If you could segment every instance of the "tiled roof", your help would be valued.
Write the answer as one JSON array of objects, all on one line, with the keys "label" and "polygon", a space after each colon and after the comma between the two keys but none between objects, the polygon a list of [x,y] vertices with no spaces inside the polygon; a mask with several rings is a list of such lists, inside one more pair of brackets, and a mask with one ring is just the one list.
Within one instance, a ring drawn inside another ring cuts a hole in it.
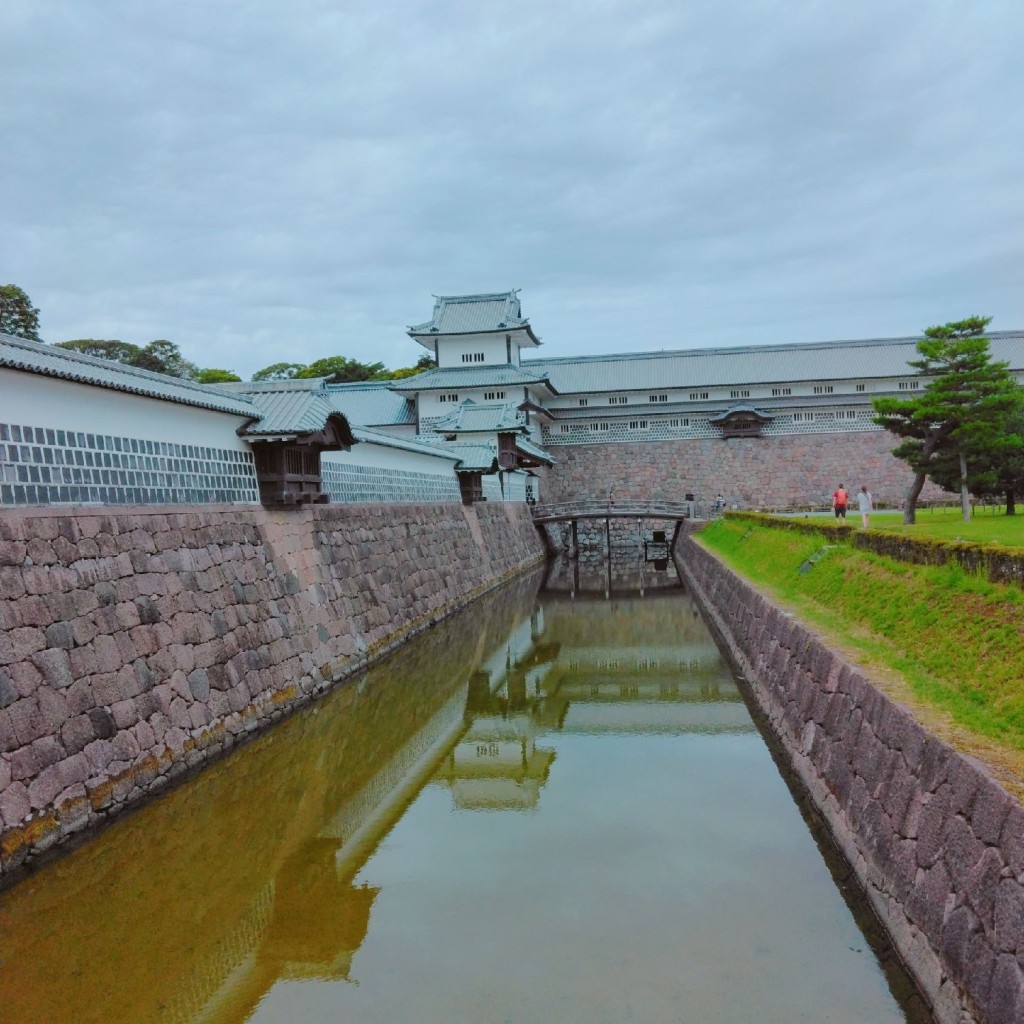
[{"label": "tiled roof", "polygon": [[432,429],[439,433],[491,433],[499,431],[526,430],[525,416],[513,404],[497,403],[479,404],[468,398],[463,402],[450,414],[432,424]]},{"label": "tiled roof", "polygon": [[453,450],[453,445],[439,438],[429,439],[423,436],[409,437],[401,437],[362,426],[355,426],[352,433],[359,441],[445,458],[453,462],[457,461],[462,457]]},{"label": "tiled roof", "polygon": [[748,404],[737,404],[731,406],[719,415],[711,417],[709,421],[714,424],[721,422],[733,415],[740,414],[751,414],[765,421],[769,421],[775,418],[772,415]]},{"label": "tiled roof", "polygon": [[537,371],[531,367],[522,368],[509,364],[500,364],[487,366],[469,367],[435,368],[417,376],[389,382],[391,389],[397,392],[413,393],[432,390],[443,390],[475,387],[528,385],[533,384],[544,384],[550,387],[546,370]]},{"label": "tiled roof", "polygon": [[[906,363],[918,355],[915,346],[918,338],[886,339],[669,351],[597,356],[533,359],[523,360],[522,369],[549,376],[552,387],[559,393],[586,393],[755,384],[794,381],[821,381],[857,378],[899,377],[915,372]],[[1024,369],[1024,332],[1020,331],[988,332],[994,359],[1008,362],[1012,370]]]},{"label": "tiled roof", "polygon": [[415,423],[415,408],[405,396],[392,390],[388,381],[328,385],[327,390],[331,405],[344,414],[351,424],[365,426],[405,425]]},{"label": "tiled roof", "polygon": [[484,333],[525,328],[533,340],[537,342],[527,319],[521,316],[521,308],[517,289],[509,292],[458,296],[435,296],[435,304],[432,318],[425,323],[408,327],[408,333],[413,336]]},{"label": "tiled roof", "polygon": [[237,382],[229,386],[233,391],[247,395],[257,412],[259,419],[238,432],[244,437],[287,437],[324,431],[330,416],[343,416],[332,404],[323,378],[308,379],[265,382]]},{"label": "tiled roof", "polygon": [[479,445],[456,442],[450,442],[446,445],[459,456],[458,470],[490,473],[497,468],[497,451],[496,446],[486,445]]},{"label": "tiled roof", "polygon": [[95,386],[242,416],[256,416],[252,402],[245,397],[229,395],[219,388],[173,377],[33,341],[0,334],[0,366]]},{"label": "tiled roof", "polygon": [[553,465],[555,460],[547,451],[534,443],[526,437],[519,436],[515,438],[515,445],[518,450],[531,457],[548,465]]}]

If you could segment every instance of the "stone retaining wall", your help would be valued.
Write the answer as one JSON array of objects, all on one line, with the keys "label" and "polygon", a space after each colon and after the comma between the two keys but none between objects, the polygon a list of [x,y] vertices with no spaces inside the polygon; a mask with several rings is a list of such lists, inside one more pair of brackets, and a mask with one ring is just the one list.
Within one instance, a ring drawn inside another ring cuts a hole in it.
[{"label": "stone retaining wall", "polygon": [[737,666],[750,682],[753,693],[915,979],[932,1005],[938,1024],[1020,1024],[1024,1019],[1024,807],[979,766],[928,732],[804,626],[770,602],[687,535],[680,539],[676,554],[680,572]]},{"label": "stone retaining wall", "polygon": [[525,504],[476,505],[426,504],[327,506],[277,512],[254,508],[5,511],[0,524],[0,879],[34,855],[116,813],[373,660],[512,574],[543,560],[543,547]]},{"label": "stone retaining wall", "polygon": [[[899,505],[912,478],[906,464],[890,455],[897,439],[884,430],[841,433],[730,439],[717,438],[561,446],[551,449],[557,460],[545,479],[544,502],[553,502],[606,497],[610,491],[622,497],[679,499],[691,492],[706,507],[721,492],[729,503],[749,508],[788,508],[829,503],[836,486],[842,481],[853,492],[866,483],[878,504]],[[921,496],[926,499],[939,498],[945,493],[929,482]]]}]

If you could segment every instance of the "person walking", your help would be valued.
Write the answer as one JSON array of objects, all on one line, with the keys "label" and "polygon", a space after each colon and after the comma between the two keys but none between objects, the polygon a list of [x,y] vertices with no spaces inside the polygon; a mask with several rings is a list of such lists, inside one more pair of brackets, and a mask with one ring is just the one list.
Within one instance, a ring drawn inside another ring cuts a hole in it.
[{"label": "person walking", "polygon": [[845,522],[847,507],[849,500],[849,494],[845,491],[844,484],[840,483],[839,488],[833,493],[832,500],[832,505],[836,520],[841,519]]},{"label": "person walking", "polygon": [[869,514],[873,509],[873,501],[871,493],[867,489],[866,485],[862,485],[857,497],[862,526],[862,528],[867,529],[869,525]]}]

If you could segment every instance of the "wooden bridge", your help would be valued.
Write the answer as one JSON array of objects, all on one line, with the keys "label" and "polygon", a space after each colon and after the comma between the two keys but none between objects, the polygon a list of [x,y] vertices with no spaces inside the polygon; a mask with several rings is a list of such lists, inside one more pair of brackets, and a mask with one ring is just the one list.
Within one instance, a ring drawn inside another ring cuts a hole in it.
[{"label": "wooden bridge", "polygon": [[655,519],[679,521],[694,518],[694,501],[680,501],[628,499],[616,500],[597,499],[548,504],[537,504],[532,507],[532,513],[535,524],[539,525],[588,519],[602,519],[625,518]]}]

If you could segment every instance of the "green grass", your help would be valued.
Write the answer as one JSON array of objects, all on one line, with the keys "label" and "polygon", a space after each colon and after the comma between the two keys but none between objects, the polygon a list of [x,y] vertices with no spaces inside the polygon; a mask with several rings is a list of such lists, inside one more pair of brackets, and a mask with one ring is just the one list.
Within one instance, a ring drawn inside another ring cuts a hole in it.
[{"label": "green grass", "polygon": [[[1024,514],[1006,516],[1003,508],[978,508],[968,524],[963,521],[961,511],[959,507],[918,510],[917,521],[912,527],[902,525],[902,512],[876,512],[871,515],[870,524],[871,528],[919,536],[997,544],[1014,547],[1024,547]],[[859,518],[854,511],[848,515],[848,521],[859,526]]]},{"label": "green grass", "polygon": [[943,710],[959,725],[1015,749],[1024,750],[1024,591],[1015,586],[994,584],[955,565],[940,567],[910,565],[840,544],[823,553],[810,570],[802,575],[798,568],[829,543],[821,536],[720,519],[700,533],[700,541],[748,579],[771,590],[808,622],[830,631],[867,660],[900,673],[918,699]]}]

